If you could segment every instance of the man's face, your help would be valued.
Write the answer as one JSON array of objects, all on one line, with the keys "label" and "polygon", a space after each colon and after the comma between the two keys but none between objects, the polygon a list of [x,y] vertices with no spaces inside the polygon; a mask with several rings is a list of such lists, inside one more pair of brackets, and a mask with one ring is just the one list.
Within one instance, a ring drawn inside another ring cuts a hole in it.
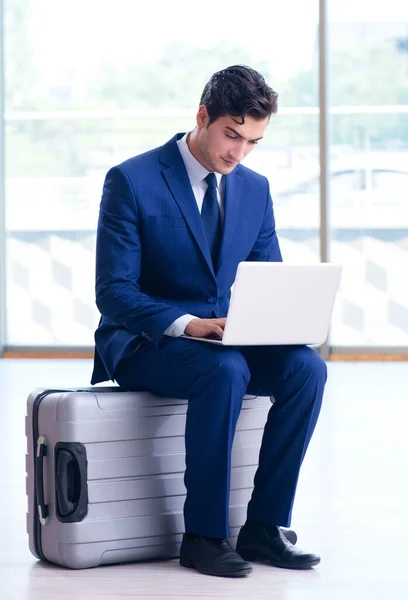
[{"label": "man's face", "polygon": [[269,119],[255,120],[253,117],[246,115],[244,124],[240,124],[240,118],[235,119],[228,115],[219,118],[208,126],[209,119],[206,107],[201,105],[197,116],[198,134],[198,142],[201,155],[201,163],[210,171],[214,171],[226,175],[230,173],[255,147],[258,141],[262,138]]}]

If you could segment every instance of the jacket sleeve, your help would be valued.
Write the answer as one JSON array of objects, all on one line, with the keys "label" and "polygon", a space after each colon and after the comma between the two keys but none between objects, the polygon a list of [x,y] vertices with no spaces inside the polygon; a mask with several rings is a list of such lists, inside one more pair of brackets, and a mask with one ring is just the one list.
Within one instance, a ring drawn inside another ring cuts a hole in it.
[{"label": "jacket sleeve", "polygon": [[96,304],[102,316],[109,318],[117,324],[125,327],[136,335],[144,335],[157,345],[167,327],[186,312],[176,307],[155,301],[140,290],[139,281],[142,251],[137,203],[132,187],[125,172],[119,167],[115,167],[107,173],[104,185],[98,221],[96,255]]},{"label": "jacket sleeve", "polygon": [[279,262],[283,261],[278,240],[275,228],[275,222],[273,210],[273,205],[271,195],[269,189],[269,184],[267,181],[267,186],[266,203],[264,216],[258,236],[252,249],[246,260],[248,261]]}]

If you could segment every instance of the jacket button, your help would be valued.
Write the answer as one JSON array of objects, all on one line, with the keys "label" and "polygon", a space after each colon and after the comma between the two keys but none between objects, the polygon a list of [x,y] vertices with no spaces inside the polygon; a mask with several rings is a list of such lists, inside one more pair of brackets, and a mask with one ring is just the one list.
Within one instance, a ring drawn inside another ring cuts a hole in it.
[{"label": "jacket button", "polygon": [[216,298],[212,297],[209,297],[207,300],[207,302],[211,304],[215,304],[216,302]]}]

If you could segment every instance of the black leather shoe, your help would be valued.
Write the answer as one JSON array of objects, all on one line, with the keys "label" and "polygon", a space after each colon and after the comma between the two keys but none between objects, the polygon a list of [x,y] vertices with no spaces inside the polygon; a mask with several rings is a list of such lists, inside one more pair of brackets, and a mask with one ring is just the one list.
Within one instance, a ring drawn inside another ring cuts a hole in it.
[{"label": "black leather shoe", "polygon": [[314,554],[304,552],[291,544],[282,532],[279,527],[255,522],[251,521],[247,521],[240,531],[237,542],[236,550],[244,560],[251,561],[255,561],[268,562],[274,566],[291,569],[308,569],[320,563],[320,557]]},{"label": "black leather shoe", "polygon": [[184,534],[180,550],[180,565],[187,568],[194,568],[204,574],[222,577],[244,577],[252,572],[252,566],[247,562],[242,559],[240,555],[232,549],[227,539],[209,538],[191,534]]}]

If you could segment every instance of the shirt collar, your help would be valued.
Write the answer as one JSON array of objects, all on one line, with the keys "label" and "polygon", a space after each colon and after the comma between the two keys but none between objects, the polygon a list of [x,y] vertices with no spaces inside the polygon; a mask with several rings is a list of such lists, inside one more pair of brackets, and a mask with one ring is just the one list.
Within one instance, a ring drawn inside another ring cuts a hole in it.
[{"label": "shirt collar", "polygon": [[[184,163],[192,188],[202,181],[210,172],[194,157],[189,148],[187,143],[188,131],[181,139],[177,141],[178,147]],[[215,172],[218,189],[221,182],[222,174]]]}]

